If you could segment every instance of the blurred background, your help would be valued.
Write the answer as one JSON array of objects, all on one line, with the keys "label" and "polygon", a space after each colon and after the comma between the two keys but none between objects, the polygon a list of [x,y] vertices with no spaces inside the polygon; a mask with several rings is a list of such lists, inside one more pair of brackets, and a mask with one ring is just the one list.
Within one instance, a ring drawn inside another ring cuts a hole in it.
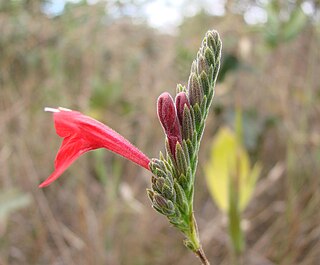
[{"label": "blurred background", "polygon": [[249,204],[243,214],[243,226],[246,236],[248,265],[291,264],[315,265],[320,263],[320,44],[320,2],[309,0],[247,0],[243,1],[209,0],[148,1],[144,0],[77,1],[55,0],[0,0],[0,264],[85,264],[138,265],[197,264],[198,260],[182,244],[183,237],[152,209],[145,190],[150,184],[150,173],[106,150],[98,150],[84,155],[57,181],[47,188],[38,190],[38,184],[49,176],[53,169],[54,159],[61,142],[55,132],[51,114],[43,112],[43,108],[61,106],[81,111],[107,124],[122,134],[150,157],[158,157],[160,150],[164,151],[164,135],[156,115],[156,101],[161,92],[167,91],[174,95],[177,82],[186,85],[190,67],[206,31],[212,29],[219,30],[223,43],[222,65],[214,99],[204,135],[196,181],[195,210],[203,246],[212,264],[229,264],[229,241],[225,217],[214,203],[207,187],[204,168],[210,157],[210,146],[217,131],[223,126],[233,127],[235,114],[241,108],[245,149],[249,154],[252,163],[259,161],[263,168]]}]

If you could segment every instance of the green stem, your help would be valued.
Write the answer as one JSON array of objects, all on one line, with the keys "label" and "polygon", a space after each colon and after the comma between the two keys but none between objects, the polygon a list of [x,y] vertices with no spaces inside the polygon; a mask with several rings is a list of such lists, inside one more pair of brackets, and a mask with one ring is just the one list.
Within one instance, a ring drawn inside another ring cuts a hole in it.
[{"label": "green stem", "polygon": [[237,255],[242,254],[242,253],[244,250],[245,245],[243,233],[241,229],[241,219],[238,213],[235,214],[229,213],[229,231],[231,239],[232,244],[234,251]]},{"label": "green stem", "polygon": [[235,265],[241,265],[241,258],[243,253],[245,249],[245,241],[242,229],[241,228],[241,212],[239,204],[240,197],[239,192],[239,177],[240,168],[239,159],[237,156],[236,165],[237,167],[236,174],[232,175],[229,184],[229,208],[228,213],[229,229],[229,233],[231,240],[233,251],[232,250],[233,262],[231,262]]},{"label": "green stem", "polygon": [[192,248],[193,251],[200,260],[203,265],[210,265],[210,264],[206,256],[200,243],[199,234],[197,225],[193,212],[192,213],[190,216],[190,232],[188,238],[191,244],[193,249]]},{"label": "green stem", "polygon": [[232,249],[232,264],[236,265],[240,265],[241,263],[241,258],[243,253],[245,249],[245,241],[243,232],[241,228],[241,212],[239,211],[237,201],[233,200],[238,197],[236,197],[231,195],[231,199],[230,208],[228,213],[229,225],[229,234],[231,239]]}]

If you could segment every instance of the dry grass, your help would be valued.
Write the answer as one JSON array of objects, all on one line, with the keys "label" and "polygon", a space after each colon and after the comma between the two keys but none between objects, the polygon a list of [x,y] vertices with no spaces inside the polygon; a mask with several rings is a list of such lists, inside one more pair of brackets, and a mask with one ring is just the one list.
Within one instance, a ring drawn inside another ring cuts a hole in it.
[{"label": "dry grass", "polygon": [[[33,200],[29,206],[10,215],[6,227],[0,227],[0,264],[113,264],[137,265],[150,264],[196,264],[196,258],[182,246],[182,236],[167,224],[166,220],[151,209],[145,190],[150,184],[149,173],[108,152],[102,151],[85,155],[56,182],[48,188],[38,190],[37,185],[51,173],[55,154],[59,144],[50,115],[42,112],[43,106],[63,106],[80,110],[101,120],[120,132],[152,157],[157,157],[159,150],[163,150],[164,141],[161,128],[156,118],[155,102],[158,95],[165,90],[174,93],[176,82],[185,82],[191,62],[188,58],[195,55],[204,31],[213,27],[220,31],[224,42],[224,55],[233,54],[242,60],[240,68],[227,74],[225,80],[218,85],[214,106],[215,114],[211,113],[202,145],[196,192],[196,214],[204,247],[212,264],[230,264],[229,245],[225,220],[218,211],[206,189],[201,165],[206,161],[208,146],[219,124],[228,123],[228,115],[236,106],[256,113],[256,122],[264,125],[252,154],[253,159],[261,159],[265,168],[252,201],[244,215],[247,239],[246,264],[315,265],[320,259],[320,239],[319,150],[320,144],[319,95],[320,37],[315,28],[310,25],[294,40],[272,49],[267,47],[260,32],[251,32],[243,22],[233,23],[232,31],[229,24],[240,19],[230,13],[223,19],[207,18],[206,23],[196,17],[185,22],[178,37],[162,35],[146,26],[124,19],[105,25],[99,5],[76,8],[60,18],[50,19],[38,13],[31,15],[27,10],[0,12],[0,142],[0,186],[3,191],[16,187],[32,196]],[[249,52],[244,55],[240,40],[249,44]]]}]

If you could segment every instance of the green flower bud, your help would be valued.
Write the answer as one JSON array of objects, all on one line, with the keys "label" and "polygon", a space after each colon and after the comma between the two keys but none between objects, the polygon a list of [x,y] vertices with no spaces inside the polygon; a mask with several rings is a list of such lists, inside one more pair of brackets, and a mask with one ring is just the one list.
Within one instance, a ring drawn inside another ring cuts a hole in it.
[{"label": "green flower bud", "polygon": [[193,137],[194,129],[194,122],[191,115],[190,109],[185,105],[183,112],[182,123],[182,133],[183,139],[190,139]]},{"label": "green flower bud", "polygon": [[206,60],[204,56],[201,53],[197,59],[197,72],[199,76],[202,72],[208,72],[209,68],[209,65],[208,65]]},{"label": "green flower bud", "polygon": [[210,86],[208,77],[206,73],[204,72],[203,71],[200,75],[200,79],[201,85],[204,95],[208,96],[207,95],[209,94]]},{"label": "green flower bud", "polygon": [[162,194],[165,198],[169,199],[174,202],[175,202],[176,198],[176,195],[174,190],[172,186],[170,185],[164,184],[162,188]]},{"label": "green flower bud", "polygon": [[161,208],[166,208],[167,206],[167,200],[162,196],[156,193],[155,192],[153,198],[154,198],[153,202],[158,208],[163,209]]},{"label": "green flower bud", "polygon": [[183,189],[180,184],[176,181],[174,184],[174,186],[176,194],[176,204],[178,205],[180,209],[183,214],[187,214],[189,210],[189,204],[185,193]]},{"label": "green flower bud", "polygon": [[197,76],[195,73],[191,73],[189,78],[188,85],[188,94],[190,102],[190,103],[193,107],[196,103],[200,104],[203,96],[203,92],[199,81]]},{"label": "green flower bud", "polygon": [[149,200],[150,198],[151,203],[153,203],[154,199],[154,193],[151,189],[147,189],[147,193]]},{"label": "green flower bud", "polygon": [[163,186],[165,182],[165,179],[161,177],[157,179],[155,184],[157,188],[158,191],[162,191]]},{"label": "green flower bud", "polygon": [[178,143],[177,142],[176,149],[176,159],[178,171],[181,173],[185,173],[187,170],[189,165],[188,164],[187,160],[186,155],[183,150],[181,145]]},{"label": "green flower bud", "polygon": [[194,117],[196,130],[198,131],[200,125],[202,120],[202,114],[200,109],[199,104],[197,104],[193,107],[194,113]]},{"label": "green flower bud", "polygon": [[207,62],[207,65],[215,65],[215,60],[213,52],[208,48],[206,48],[204,54],[205,58]]}]

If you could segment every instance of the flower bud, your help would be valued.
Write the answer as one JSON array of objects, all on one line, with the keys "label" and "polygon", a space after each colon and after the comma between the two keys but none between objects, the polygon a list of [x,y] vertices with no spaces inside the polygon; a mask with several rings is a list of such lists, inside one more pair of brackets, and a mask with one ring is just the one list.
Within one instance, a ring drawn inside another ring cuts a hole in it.
[{"label": "flower bud", "polygon": [[177,142],[181,143],[182,139],[179,121],[177,115],[175,105],[172,98],[169,93],[165,92],[160,95],[158,99],[158,116],[168,140],[170,148],[170,150],[173,156],[175,156],[175,147]]},{"label": "flower bud", "polygon": [[197,102],[200,105],[201,102],[203,97],[203,93],[200,83],[196,74],[192,73],[191,73],[189,77],[188,86],[188,93],[190,101],[190,103],[193,107]]},{"label": "flower bud", "polygon": [[181,126],[182,126],[183,120],[183,113],[185,105],[190,109],[190,104],[187,96],[185,92],[181,92],[177,94],[175,101],[177,113],[178,118]]},{"label": "flower bud", "polygon": [[162,191],[163,186],[165,183],[165,179],[163,178],[159,178],[157,179],[155,184],[158,190],[161,191]]},{"label": "flower bud", "polygon": [[171,215],[175,213],[175,207],[172,201],[165,199],[162,195],[155,193],[153,197],[153,206],[158,208],[164,215]]},{"label": "flower bud", "polygon": [[148,197],[153,204],[154,196],[154,191],[150,189],[147,189],[147,193]]},{"label": "flower bud", "polygon": [[185,105],[184,108],[182,122],[182,134],[184,139],[192,139],[192,138],[194,134],[194,122],[191,115],[190,109]]},{"label": "flower bud", "polygon": [[205,58],[201,53],[197,59],[197,72],[199,76],[203,71],[205,72],[208,72],[208,69],[209,67]]},{"label": "flower bud", "polygon": [[162,196],[156,193],[155,193],[153,197],[154,198],[154,202],[158,208],[166,208],[167,206],[167,200]]},{"label": "flower bud", "polygon": [[191,73],[195,73],[196,75],[197,68],[197,64],[196,60],[194,60],[191,66]]},{"label": "flower bud", "polygon": [[165,132],[165,133],[172,132],[176,129],[173,125],[174,125],[176,118],[176,113],[174,104],[172,98],[169,93],[165,92],[159,96],[157,104],[158,110],[158,116],[161,123]]}]

